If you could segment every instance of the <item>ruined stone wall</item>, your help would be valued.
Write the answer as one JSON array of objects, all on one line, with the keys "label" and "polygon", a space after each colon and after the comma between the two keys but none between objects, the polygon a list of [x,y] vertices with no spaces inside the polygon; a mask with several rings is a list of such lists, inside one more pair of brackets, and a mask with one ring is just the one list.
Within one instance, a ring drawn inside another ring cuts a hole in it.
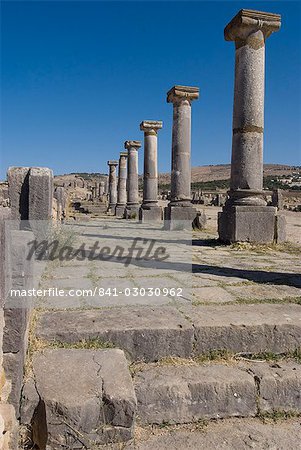
[{"label": "ruined stone wall", "polygon": [[0,195],[1,199],[0,206],[0,450],[14,450],[18,448],[18,419],[20,415],[20,402],[28,337],[28,331],[31,307],[28,297],[14,298],[9,295],[10,289],[31,289],[34,285],[33,268],[34,260],[27,260],[28,243],[36,238],[40,231],[36,224],[51,220],[53,216],[53,175],[51,169],[43,168],[13,167],[8,170],[8,183],[1,183]]},{"label": "ruined stone wall", "polygon": [[5,450],[12,450],[17,447],[17,430],[18,424],[16,419],[14,406],[9,402],[9,398],[11,391],[11,383],[7,378],[4,370],[3,357],[3,337],[5,325],[4,310],[4,305],[6,296],[9,286],[9,265],[7,259],[7,251],[9,244],[5,231],[5,220],[10,219],[10,209],[6,206],[0,205],[0,449]]}]

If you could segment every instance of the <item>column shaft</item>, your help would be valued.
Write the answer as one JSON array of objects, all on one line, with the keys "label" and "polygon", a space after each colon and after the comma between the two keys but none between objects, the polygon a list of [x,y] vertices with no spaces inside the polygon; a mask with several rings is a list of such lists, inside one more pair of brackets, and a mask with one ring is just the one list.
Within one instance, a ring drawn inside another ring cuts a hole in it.
[{"label": "column shaft", "polygon": [[115,208],[117,201],[117,183],[116,168],[119,162],[115,161],[108,161],[109,169],[109,209],[111,209]]},{"label": "column shaft", "polygon": [[120,154],[119,163],[118,181],[117,198],[117,206],[119,206],[126,205],[127,199],[126,185],[127,181],[127,154],[122,153],[124,154]]},{"label": "column shaft", "polygon": [[175,101],[173,105],[173,117],[172,140],[172,157],[171,180],[171,204],[177,204],[188,205],[191,201],[191,164],[190,160],[191,144],[191,105],[189,100],[184,98],[179,101]]},{"label": "column shaft", "polygon": [[231,189],[241,189],[262,190],[263,186],[263,140],[264,118],[264,80],[265,50],[264,37],[262,31],[258,30],[247,37],[243,46],[236,42],[234,100],[233,117],[232,157],[231,172]]},{"label": "column shaft", "polygon": [[139,206],[138,183],[138,155],[137,148],[130,146],[128,149],[127,175],[127,206]]},{"label": "column shaft", "polygon": [[144,169],[143,192],[143,205],[155,206],[158,201],[158,181],[157,158],[157,132],[145,132],[144,137]]}]

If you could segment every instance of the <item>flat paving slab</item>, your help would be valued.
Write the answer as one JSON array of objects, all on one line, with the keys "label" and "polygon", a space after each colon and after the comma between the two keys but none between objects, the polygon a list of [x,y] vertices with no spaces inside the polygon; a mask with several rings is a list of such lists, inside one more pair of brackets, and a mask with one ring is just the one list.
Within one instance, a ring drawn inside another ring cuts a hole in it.
[{"label": "flat paving slab", "polygon": [[[299,419],[276,422],[278,423],[263,423],[257,419],[229,419],[229,420],[210,422],[209,425],[199,430],[191,429],[174,429],[176,430],[162,429],[155,430],[143,429],[139,429],[139,436],[131,443],[126,444],[124,450],[181,450],[185,449],[194,450],[242,450],[246,449],[267,450],[296,450],[300,448],[300,436],[301,428]],[[109,449],[120,450],[116,447],[106,447]]]}]

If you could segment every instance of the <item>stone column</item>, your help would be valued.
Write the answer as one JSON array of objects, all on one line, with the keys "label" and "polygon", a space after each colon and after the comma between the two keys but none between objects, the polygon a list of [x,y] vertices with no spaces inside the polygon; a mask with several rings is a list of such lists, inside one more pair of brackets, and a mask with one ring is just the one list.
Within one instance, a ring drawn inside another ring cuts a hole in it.
[{"label": "stone column", "polygon": [[104,194],[105,192],[105,183],[104,181],[100,181],[99,186],[99,196],[101,199]]},{"label": "stone column", "polygon": [[138,218],[139,210],[139,205],[138,182],[138,150],[141,146],[141,141],[126,141],[124,145],[128,151],[127,172],[127,202],[126,206],[125,217],[129,219],[132,218]]},{"label": "stone column", "polygon": [[125,214],[125,210],[127,201],[127,185],[126,187],[127,179],[127,163],[128,153],[124,152],[120,152],[119,165],[118,179],[117,196],[117,200],[116,211],[115,213],[117,217],[123,218]]},{"label": "stone column", "polygon": [[171,192],[170,203],[164,211],[165,228],[175,229],[185,227],[190,227],[191,223],[197,215],[196,210],[192,205],[191,200],[191,163],[190,159],[191,149],[191,102],[199,98],[199,88],[186,86],[174,86],[167,94],[167,102],[173,104],[172,153],[171,182]]},{"label": "stone column", "polygon": [[100,182],[99,184],[99,182],[95,182],[95,199],[98,200],[99,200]]},{"label": "stone column", "polygon": [[220,239],[226,242],[244,241],[261,242],[270,242],[274,240],[275,218],[275,208],[267,207],[263,192],[263,140],[264,118],[264,80],[265,58],[265,40],[274,32],[279,30],[281,22],[281,15],[243,9],[236,15],[226,27],[224,32],[226,40],[235,42],[236,53],[235,58],[235,73],[232,146],[231,175],[229,198],[223,211],[219,217],[219,233]]},{"label": "stone column", "polygon": [[162,128],[162,121],[143,121],[140,125],[140,130],[144,131],[144,167],[143,190],[143,202],[139,211],[139,218],[141,222],[148,221],[162,221],[162,210],[160,206],[158,206],[158,178],[157,155],[157,131]]},{"label": "stone column", "polygon": [[109,169],[109,204],[108,211],[112,211],[115,215],[115,209],[117,201],[117,183],[116,168],[118,164],[118,161],[108,161]]}]

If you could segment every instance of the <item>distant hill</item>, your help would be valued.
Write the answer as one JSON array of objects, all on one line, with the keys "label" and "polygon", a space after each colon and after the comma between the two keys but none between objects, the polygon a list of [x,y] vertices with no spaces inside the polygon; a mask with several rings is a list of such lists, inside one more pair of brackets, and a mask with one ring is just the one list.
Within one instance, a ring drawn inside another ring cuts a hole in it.
[{"label": "distant hill", "polygon": [[[192,167],[192,182],[204,182],[218,180],[226,180],[230,178],[230,164],[223,165],[216,165],[200,166]],[[264,164],[264,176],[277,175],[289,175],[295,171],[301,169],[295,166],[282,165],[278,164]],[[159,184],[166,184],[170,183],[170,173],[163,173],[159,175]]]},{"label": "distant hill", "polygon": [[[217,180],[229,180],[230,176],[230,164],[226,164],[222,165],[212,165],[192,167],[192,183],[201,182],[209,182]],[[274,176],[289,175],[296,171],[300,172],[301,168],[296,166],[292,166],[277,164],[264,164],[264,176]],[[90,181],[97,181],[104,179],[105,175],[98,173],[72,173],[70,174],[58,175],[55,177],[57,182],[71,182],[80,177]],[[170,173],[159,173],[159,185],[166,185],[170,183]],[[142,180],[142,175],[140,175],[140,183]]]}]

